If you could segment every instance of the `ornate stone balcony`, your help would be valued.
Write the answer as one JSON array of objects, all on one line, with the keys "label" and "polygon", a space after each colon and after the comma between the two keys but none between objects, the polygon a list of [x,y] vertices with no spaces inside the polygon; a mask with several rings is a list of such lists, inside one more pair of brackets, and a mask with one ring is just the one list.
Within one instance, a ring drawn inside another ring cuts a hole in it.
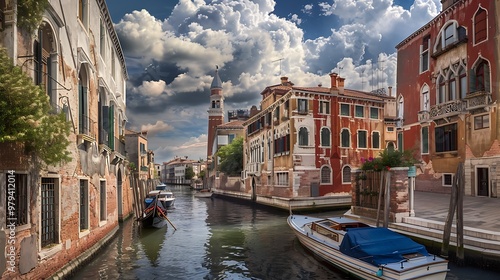
[{"label": "ornate stone balcony", "polygon": [[473,110],[483,108],[488,105],[492,102],[491,94],[490,92],[482,91],[479,91],[469,94],[465,97],[466,107],[467,110]]},{"label": "ornate stone balcony", "polygon": [[466,102],[462,100],[452,100],[454,101],[450,101],[443,103],[437,104],[433,106],[431,106],[429,114],[429,118],[433,120],[436,119],[443,118],[451,116],[458,115],[466,111]]}]

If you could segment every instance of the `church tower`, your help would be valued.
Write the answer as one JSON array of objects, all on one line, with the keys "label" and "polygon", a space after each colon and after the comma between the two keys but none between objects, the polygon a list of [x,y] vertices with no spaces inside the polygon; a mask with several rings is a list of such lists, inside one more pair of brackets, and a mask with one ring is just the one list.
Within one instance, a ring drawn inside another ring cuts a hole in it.
[{"label": "church tower", "polygon": [[222,92],[222,83],[218,73],[218,66],[216,66],[215,74],[210,89],[210,106],[208,112],[209,119],[208,122],[208,130],[207,153],[207,158],[210,158],[212,155],[215,138],[216,130],[217,126],[223,124],[224,120],[224,98]]}]

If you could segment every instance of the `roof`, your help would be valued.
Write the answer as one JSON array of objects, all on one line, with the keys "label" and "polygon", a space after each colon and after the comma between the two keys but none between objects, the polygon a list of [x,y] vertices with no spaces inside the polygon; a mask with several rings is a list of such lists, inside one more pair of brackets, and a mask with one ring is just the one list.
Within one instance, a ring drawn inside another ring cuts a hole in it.
[{"label": "roof", "polygon": [[244,121],[242,120],[235,120],[233,121],[219,125],[218,124],[217,129],[243,129],[244,127],[243,125]]},{"label": "roof", "polygon": [[218,66],[217,66],[213,80],[210,88],[213,89],[222,89],[222,82],[218,74]]}]

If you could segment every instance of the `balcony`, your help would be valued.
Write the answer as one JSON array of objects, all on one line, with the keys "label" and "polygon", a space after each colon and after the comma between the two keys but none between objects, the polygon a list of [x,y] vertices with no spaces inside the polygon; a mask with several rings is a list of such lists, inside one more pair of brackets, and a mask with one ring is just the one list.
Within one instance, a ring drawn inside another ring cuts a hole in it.
[{"label": "balcony", "polygon": [[458,115],[465,112],[467,108],[466,107],[466,102],[465,102],[461,100],[452,100],[454,101],[450,101],[443,103],[437,104],[431,107],[429,114],[429,118],[433,120]]},{"label": "balcony", "polygon": [[418,121],[421,123],[429,122],[430,120],[430,112],[426,110],[418,112]]},{"label": "balcony", "polygon": [[78,137],[83,139],[84,140],[89,142],[93,142],[96,141],[96,131],[95,133],[96,122],[89,117],[85,115],[81,115],[79,116],[79,120],[78,133],[79,131]]},{"label": "balcony", "polygon": [[466,107],[467,110],[472,110],[479,109],[483,108],[492,103],[491,93],[490,92],[482,91],[479,91],[469,94],[465,97]]},{"label": "balcony", "polygon": [[246,166],[247,175],[260,175],[261,169],[261,163],[251,163]]}]

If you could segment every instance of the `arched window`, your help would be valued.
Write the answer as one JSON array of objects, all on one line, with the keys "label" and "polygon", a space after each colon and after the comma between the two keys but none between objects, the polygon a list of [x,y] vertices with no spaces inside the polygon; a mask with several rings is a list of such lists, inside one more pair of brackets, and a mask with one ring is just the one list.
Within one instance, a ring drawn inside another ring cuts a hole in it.
[{"label": "arched window", "polygon": [[80,69],[78,83],[79,113],[79,134],[90,134],[90,120],[88,116],[88,99],[87,95],[88,85],[88,81],[86,68],[82,65]]},{"label": "arched window", "polygon": [[34,62],[34,83],[41,86],[49,97],[52,105],[55,105],[57,100],[54,82],[57,78],[57,67],[54,67],[57,62],[57,48],[55,44],[54,32],[49,23],[43,22],[38,30],[38,35],[33,44]]},{"label": "arched window", "polygon": [[330,145],[330,131],[327,127],[323,127],[321,130],[321,146],[325,147],[329,147]]},{"label": "arched window", "polygon": [[430,88],[426,85],[424,85],[421,90],[421,111],[429,111],[430,109],[429,89]]},{"label": "arched window", "polygon": [[343,167],[342,172],[342,183],[345,184],[350,184],[351,182],[351,167],[346,165],[346,166]]},{"label": "arched window", "polygon": [[438,79],[437,90],[438,91],[437,96],[437,104],[440,104],[445,102],[445,97],[446,91],[445,93],[446,85],[444,76],[440,75]]},{"label": "arched window", "polygon": [[463,99],[466,97],[467,91],[467,76],[464,67],[461,67],[459,71],[459,76],[458,74],[459,82],[459,88],[460,98]]},{"label": "arched window", "polygon": [[348,129],[344,128],[341,132],[341,147],[348,148],[350,147],[350,133]]},{"label": "arched window", "polygon": [[474,17],[474,43],[477,44],[487,39],[488,34],[487,33],[487,25],[488,27],[487,20],[487,13],[485,9],[479,8]]},{"label": "arched window", "polygon": [[299,130],[299,137],[298,141],[300,146],[308,146],[308,132],[307,128],[303,127],[302,126]]},{"label": "arched window", "polygon": [[450,75],[448,81],[448,92],[447,101],[451,101],[457,99],[456,88],[456,80],[453,72],[451,71],[450,70]]},{"label": "arched window", "polygon": [[483,60],[476,66],[475,71],[475,87],[476,91],[489,91],[489,66],[487,62]]},{"label": "arched window", "polygon": [[398,125],[400,128],[403,124],[404,118],[404,99],[402,95],[400,95],[398,99],[398,106],[397,111],[399,122],[398,120]]},{"label": "arched window", "polygon": [[331,177],[332,179],[331,173],[332,171],[330,167],[328,166],[324,166],[322,167],[321,168],[321,183],[324,184],[331,184]]}]

